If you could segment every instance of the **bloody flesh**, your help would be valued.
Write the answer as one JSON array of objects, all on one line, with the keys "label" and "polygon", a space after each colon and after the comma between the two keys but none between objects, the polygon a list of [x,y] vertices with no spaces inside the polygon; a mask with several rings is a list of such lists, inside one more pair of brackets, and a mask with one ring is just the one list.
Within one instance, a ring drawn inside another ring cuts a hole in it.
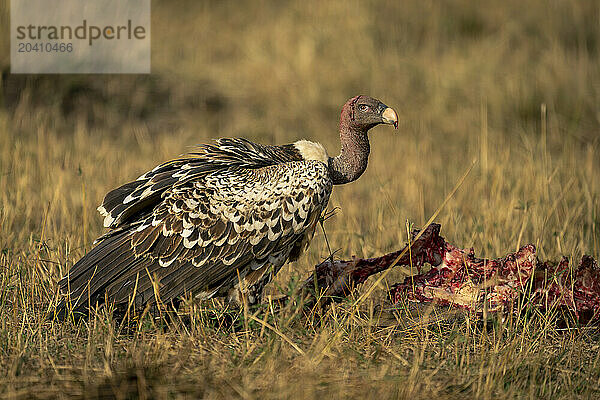
[{"label": "bloody flesh", "polygon": [[[304,284],[305,289],[322,288],[320,293],[321,303],[347,296],[355,285],[365,282],[369,276],[394,266],[409,265],[416,268],[419,274],[407,277],[403,282],[392,286],[389,295],[393,303],[408,301],[421,303],[430,302],[463,308],[476,313],[513,310],[518,298],[524,299],[523,303],[542,310],[561,309],[570,311],[580,323],[600,321],[600,270],[596,261],[591,256],[583,256],[577,267],[572,270],[566,257],[557,262],[542,262],[537,258],[535,245],[529,244],[521,247],[518,251],[497,259],[485,259],[476,257],[473,249],[463,249],[446,242],[439,234],[440,224],[432,224],[407,248],[379,257],[366,259],[354,258],[350,260],[327,260],[315,267],[315,272]],[[426,264],[431,265],[431,269],[421,274],[421,268]],[[418,231],[413,231],[412,238],[417,237]]]}]

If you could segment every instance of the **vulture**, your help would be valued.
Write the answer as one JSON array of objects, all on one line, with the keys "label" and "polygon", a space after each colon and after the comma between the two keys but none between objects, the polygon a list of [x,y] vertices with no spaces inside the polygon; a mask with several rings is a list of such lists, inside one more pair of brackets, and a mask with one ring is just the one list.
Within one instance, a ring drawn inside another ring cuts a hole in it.
[{"label": "vulture", "polygon": [[136,179],[109,192],[98,209],[109,231],[94,242],[95,246],[75,264],[59,282],[60,300],[54,312],[55,318],[64,319],[73,312],[82,314],[90,307],[108,302],[116,306],[133,305],[138,308],[176,301],[186,294],[205,299],[215,296],[226,296],[234,303],[244,295],[249,303],[258,303],[263,288],[286,262],[297,260],[312,238],[322,213],[326,208],[333,186],[356,181],[366,169],[370,150],[368,131],[379,124],[399,125],[397,113],[377,99],[361,95],[349,99],[341,109],[340,130],[341,151],[339,155],[331,158],[321,144],[305,140],[279,146],[258,144],[241,138],[222,138],[211,144],[199,145],[190,153],[159,165]]}]

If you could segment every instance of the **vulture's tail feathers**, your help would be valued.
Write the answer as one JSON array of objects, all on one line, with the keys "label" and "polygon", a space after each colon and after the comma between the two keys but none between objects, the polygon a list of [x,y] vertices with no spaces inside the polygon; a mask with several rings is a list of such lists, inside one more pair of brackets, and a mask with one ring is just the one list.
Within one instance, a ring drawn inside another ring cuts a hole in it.
[{"label": "vulture's tail feathers", "polygon": [[109,237],[99,243],[73,266],[67,275],[60,280],[59,286],[62,297],[55,309],[55,317],[60,320],[65,320],[71,313],[75,315],[85,313],[89,305],[93,306],[97,303],[103,303],[105,287],[116,280],[126,271],[122,268],[112,268],[116,266],[127,266],[136,262],[135,255],[131,249],[129,231],[124,231]]}]

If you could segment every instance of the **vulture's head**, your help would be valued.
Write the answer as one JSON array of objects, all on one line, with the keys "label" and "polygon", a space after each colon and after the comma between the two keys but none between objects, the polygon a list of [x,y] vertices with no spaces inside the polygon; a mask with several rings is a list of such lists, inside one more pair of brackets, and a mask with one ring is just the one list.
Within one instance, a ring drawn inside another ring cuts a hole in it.
[{"label": "vulture's head", "polygon": [[341,118],[341,123],[351,128],[365,132],[379,124],[388,124],[393,125],[397,130],[398,124],[398,117],[395,111],[380,101],[371,97],[363,95],[359,95],[348,100],[342,109]]},{"label": "vulture's head", "polygon": [[345,184],[358,179],[366,169],[370,150],[368,131],[375,126],[381,124],[389,124],[398,127],[398,115],[394,110],[378,100],[365,95],[360,95],[347,100],[342,109],[340,123],[340,134],[341,150],[339,155],[329,159],[329,166],[333,184]]}]

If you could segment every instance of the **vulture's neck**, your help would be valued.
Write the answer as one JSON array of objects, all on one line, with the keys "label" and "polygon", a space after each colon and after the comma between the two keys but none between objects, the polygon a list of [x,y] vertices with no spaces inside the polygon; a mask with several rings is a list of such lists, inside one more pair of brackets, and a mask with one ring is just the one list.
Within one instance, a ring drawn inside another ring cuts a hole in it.
[{"label": "vulture's neck", "polygon": [[351,126],[348,122],[343,119],[340,125],[340,132],[341,150],[339,155],[328,160],[329,168],[334,185],[339,185],[348,183],[354,181],[360,177],[365,170],[367,166],[370,149],[367,132]]}]

